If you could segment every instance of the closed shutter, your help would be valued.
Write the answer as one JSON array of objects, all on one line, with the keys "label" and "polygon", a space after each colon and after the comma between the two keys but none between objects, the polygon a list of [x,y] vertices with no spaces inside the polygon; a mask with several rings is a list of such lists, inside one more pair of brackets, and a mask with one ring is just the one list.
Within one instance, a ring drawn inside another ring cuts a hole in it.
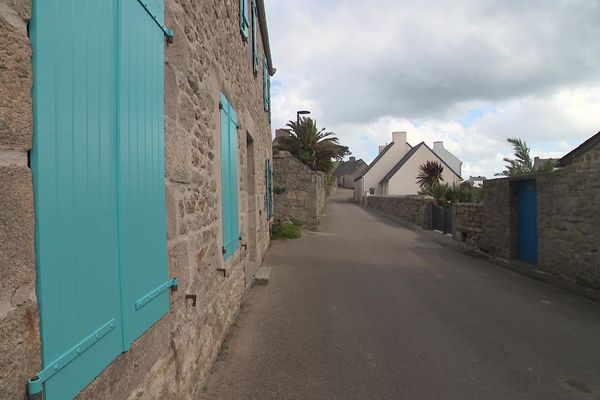
[{"label": "closed shutter", "polygon": [[168,310],[167,272],[163,170],[163,49],[162,0],[153,0],[143,5],[136,0],[93,1],[89,0],[34,0],[30,33],[33,49],[35,126],[32,161],[35,194],[37,285],[42,345],[42,371],[28,384],[31,395],[43,391],[46,400],[73,398],[154,322]]},{"label": "closed shutter", "polygon": [[245,41],[247,41],[249,36],[249,19],[248,4],[248,0],[240,0],[240,29],[242,36]]},{"label": "closed shutter", "polygon": [[264,110],[266,111],[270,111],[270,81],[268,69],[268,62],[266,56],[263,61],[263,90]]},{"label": "closed shutter", "polygon": [[266,180],[266,192],[265,196],[266,200],[267,215],[267,219],[270,220],[273,215],[273,196],[272,179],[272,175],[271,164],[269,158],[266,161],[265,182]]},{"label": "closed shutter", "polygon": [[229,259],[240,247],[239,213],[238,200],[238,159],[237,136],[237,127],[238,123],[235,111],[225,96],[221,93],[221,100],[220,104],[221,112],[221,132],[220,136],[221,144],[221,174],[222,196],[222,212],[223,246],[224,260]]},{"label": "closed shutter", "polygon": [[119,55],[119,196],[119,213],[121,269],[123,288],[124,343],[126,349],[153,324],[169,310],[168,271],[166,236],[166,218],[164,172],[164,33],[161,29],[164,18],[164,9],[162,0],[145,1],[146,11],[139,1],[121,0]]},{"label": "closed shutter", "polygon": [[252,38],[253,50],[253,71],[255,75],[258,73],[259,67],[258,43],[257,40],[258,24],[258,20],[256,0],[252,0],[252,22],[253,34]]}]

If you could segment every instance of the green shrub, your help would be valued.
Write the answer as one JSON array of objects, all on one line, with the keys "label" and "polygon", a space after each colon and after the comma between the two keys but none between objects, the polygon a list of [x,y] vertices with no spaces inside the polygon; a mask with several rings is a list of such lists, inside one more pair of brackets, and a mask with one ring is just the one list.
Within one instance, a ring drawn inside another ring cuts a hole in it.
[{"label": "green shrub", "polygon": [[301,237],[301,229],[299,225],[290,223],[285,223],[283,224],[273,225],[272,230],[272,239],[276,240],[281,239],[281,240],[292,239],[297,239]]}]

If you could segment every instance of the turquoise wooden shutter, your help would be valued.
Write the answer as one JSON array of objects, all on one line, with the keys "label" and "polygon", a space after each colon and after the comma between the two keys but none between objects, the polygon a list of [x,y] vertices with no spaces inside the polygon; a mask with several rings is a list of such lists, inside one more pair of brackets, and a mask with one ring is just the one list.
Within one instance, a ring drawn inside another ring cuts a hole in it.
[{"label": "turquoise wooden shutter", "polygon": [[267,57],[264,57],[263,64],[263,93],[264,109],[265,111],[269,111],[270,100],[269,99],[270,95],[269,92],[270,89],[268,67],[268,62],[266,58]]},{"label": "turquoise wooden shutter", "polygon": [[34,138],[32,156],[32,168],[35,191],[37,287],[42,345],[42,370],[29,386],[30,393],[44,390],[45,400],[71,399],[120,354],[122,347],[118,242],[117,166],[118,146],[116,131],[116,34],[117,6],[115,1],[77,0],[34,0],[30,34],[33,47],[34,85]]},{"label": "turquoise wooden shutter", "polygon": [[144,8],[140,2],[131,0],[121,0],[120,19],[119,62],[119,127],[120,153],[119,164],[119,213],[121,269],[123,292],[124,344],[126,349],[169,310],[169,287],[173,282],[168,280],[168,269],[166,235],[166,217],[164,173],[164,33],[161,27],[164,16],[163,0],[151,0]]},{"label": "turquoise wooden shutter", "polygon": [[259,60],[257,40],[258,24],[258,20],[256,0],[252,0],[252,20],[253,34],[252,38],[253,48],[253,70],[254,74],[258,74],[259,64]]},{"label": "turquoise wooden shutter", "polygon": [[247,41],[249,36],[249,21],[248,14],[249,16],[248,9],[248,0],[240,0],[240,29],[242,36],[245,41]]},{"label": "turquoise wooden shutter", "polygon": [[266,162],[265,180],[266,184],[266,194],[265,194],[267,213],[267,219],[270,220],[273,215],[273,200],[272,175],[271,164],[269,159],[267,159]]},{"label": "turquoise wooden shutter", "polygon": [[134,0],[93,1],[89,0],[34,0],[31,28],[34,71],[34,109],[35,129],[32,156],[36,218],[37,293],[41,319],[42,353],[42,371],[28,384],[31,395],[43,392],[46,400],[72,398],[169,309],[168,290],[177,280],[167,280],[167,271],[163,155],[163,33],[169,34],[163,24],[163,1],[157,0],[142,3]]},{"label": "turquoise wooden shutter", "polygon": [[240,247],[239,211],[238,200],[238,173],[237,122],[237,114],[225,96],[221,93],[221,176],[222,192],[223,238],[223,251],[225,260],[229,259]]}]

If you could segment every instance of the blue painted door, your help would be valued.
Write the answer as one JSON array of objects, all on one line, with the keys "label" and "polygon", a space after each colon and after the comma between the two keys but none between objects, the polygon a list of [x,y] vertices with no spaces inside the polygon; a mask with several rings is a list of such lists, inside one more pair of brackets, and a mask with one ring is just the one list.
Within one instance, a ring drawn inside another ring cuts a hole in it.
[{"label": "blue painted door", "polygon": [[137,338],[169,310],[167,265],[164,174],[163,67],[164,38],[162,29],[163,11],[162,0],[152,0],[143,4],[137,0],[34,0],[30,34],[33,46],[35,131],[32,155],[36,219],[37,289],[41,320],[42,364],[39,380],[43,382],[44,398],[49,400],[73,398]]},{"label": "blue painted door", "polygon": [[538,235],[537,212],[537,198],[536,183],[534,179],[518,182],[519,202],[519,256],[521,260],[531,264],[537,265],[538,259]]}]

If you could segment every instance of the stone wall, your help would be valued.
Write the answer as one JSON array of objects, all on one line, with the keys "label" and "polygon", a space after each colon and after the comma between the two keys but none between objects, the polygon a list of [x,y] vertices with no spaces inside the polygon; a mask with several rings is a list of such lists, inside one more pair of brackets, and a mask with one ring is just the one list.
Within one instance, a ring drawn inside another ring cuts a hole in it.
[{"label": "stone wall", "polygon": [[452,206],[453,230],[453,236],[456,240],[465,242],[469,246],[478,247],[484,231],[484,220],[483,205],[476,203],[457,203]]},{"label": "stone wall", "polygon": [[32,84],[31,49],[27,31],[27,23],[31,16],[31,2],[26,0],[0,0],[0,34],[3,38],[0,47],[0,399],[24,399],[26,381],[39,370],[41,366],[38,310],[35,292],[35,272],[33,190],[31,172],[27,164],[27,152],[31,149],[33,125],[31,92]]},{"label": "stone wall", "polygon": [[305,228],[313,230],[317,228],[325,206],[326,199],[324,173],[313,171],[294,157],[289,152],[281,151],[273,156],[273,179],[274,201],[274,221],[299,223]]},{"label": "stone wall", "polygon": [[539,246],[539,267],[547,272],[584,285],[600,289],[600,181],[597,171],[581,171],[576,164],[569,168],[537,178]]},{"label": "stone wall", "polygon": [[425,229],[432,229],[432,209],[431,205],[435,202],[431,196],[410,196],[366,196],[366,206],[380,211],[407,222],[418,225]]},{"label": "stone wall", "polygon": [[[265,210],[265,160],[271,157],[271,130],[268,116],[263,107],[263,84],[262,71],[255,76],[252,69],[252,44],[243,42],[239,31],[238,2],[165,0],[166,25],[175,31],[174,44],[165,44],[165,159],[169,276],[180,278],[179,290],[171,296],[171,311],[151,328],[80,394],[80,398],[151,399],[157,398],[184,399],[196,398],[216,357],[229,327],[238,313],[242,297],[248,288],[269,244],[269,226]],[[39,320],[35,292],[34,214],[31,173],[27,165],[27,150],[31,148],[32,128],[31,92],[31,54],[26,25],[30,17],[31,3],[26,0],[0,0],[0,31],[4,38],[0,53],[0,221],[0,399],[24,398],[27,379],[40,370]],[[237,112],[241,128],[238,132],[239,154],[239,205],[243,243],[255,247],[251,250],[242,248],[224,264],[221,252],[222,232],[221,225],[219,135],[219,95],[221,91],[226,94]],[[186,294],[198,295],[196,307],[184,299]],[[263,43],[259,38],[258,45],[262,61]],[[252,147],[252,157],[247,156],[250,143]]]},{"label": "stone wall", "polygon": [[518,196],[515,184],[511,182],[508,178],[488,180],[484,182],[482,206],[484,230],[479,243],[479,247],[492,255],[508,259],[517,258],[518,251],[517,247],[518,225]]}]

